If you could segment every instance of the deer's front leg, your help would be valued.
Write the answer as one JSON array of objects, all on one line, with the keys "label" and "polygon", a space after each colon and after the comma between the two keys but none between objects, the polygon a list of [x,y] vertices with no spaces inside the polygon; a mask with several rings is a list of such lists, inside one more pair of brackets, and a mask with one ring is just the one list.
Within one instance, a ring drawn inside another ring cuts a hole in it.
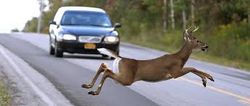
[{"label": "deer's front leg", "polygon": [[99,68],[96,74],[92,80],[90,84],[82,84],[82,88],[86,88],[87,89],[92,88],[96,81],[99,75],[106,69],[107,69],[107,66],[103,63],[102,63]]},{"label": "deer's front leg", "polygon": [[202,79],[203,84],[204,88],[205,86],[206,88],[207,80],[206,78],[207,78],[212,81],[214,81],[213,77],[211,75],[196,69],[191,67],[187,67],[186,69],[198,76]]},{"label": "deer's front leg", "polygon": [[202,75],[212,81],[214,81],[213,77],[209,74],[196,69],[192,70],[192,72],[193,73],[199,76],[200,75]]},{"label": "deer's front leg", "polygon": [[203,72],[191,67],[185,67],[181,70],[180,74],[179,72],[177,76],[174,77],[177,78],[186,74],[190,72],[191,72],[198,76],[202,79],[203,85],[205,87],[206,87],[207,79],[205,78],[211,79],[209,80],[214,81],[213,77],[210,75],[204,72]]}]

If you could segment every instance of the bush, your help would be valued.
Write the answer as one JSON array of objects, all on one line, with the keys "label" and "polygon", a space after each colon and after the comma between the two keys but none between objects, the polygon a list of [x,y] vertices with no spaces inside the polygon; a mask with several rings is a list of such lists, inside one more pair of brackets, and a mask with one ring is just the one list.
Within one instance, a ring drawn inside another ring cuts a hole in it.
[{"label": "bush", "polygon": [[249,24],[245,22],[241,22],[240,24],[234,24],[222,25],[214,32],[212,36],[209,37],[209,44],[210,44],[212,48],[210,48],[210,53],[214,55],[224,57],[233,60],[237,60],[250,61],[250,29],[249,31],[250,26]]}]

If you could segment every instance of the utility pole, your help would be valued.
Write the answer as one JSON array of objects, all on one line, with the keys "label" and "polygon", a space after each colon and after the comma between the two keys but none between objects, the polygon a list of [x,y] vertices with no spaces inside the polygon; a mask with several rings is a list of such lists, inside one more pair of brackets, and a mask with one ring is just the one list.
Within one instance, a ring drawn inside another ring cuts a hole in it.
[{"label": "utility pole", "polygon": [[42,21],[41,23],[42,19],[42,14],[45,7],[44,0],[38,0],[40,6],[39,7],[40,14],[38,18],[37,29],[37,33],[40,33],[41,27],[41,25]]}]

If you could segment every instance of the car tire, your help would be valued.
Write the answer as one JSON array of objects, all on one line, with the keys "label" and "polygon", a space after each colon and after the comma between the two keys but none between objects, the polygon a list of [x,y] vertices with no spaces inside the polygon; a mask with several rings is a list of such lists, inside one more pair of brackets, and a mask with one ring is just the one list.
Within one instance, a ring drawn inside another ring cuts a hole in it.
[{"label": "car tire", "polygon": [[55,53],[55,48],[51,46],[50,47],[49,51],[50,55],[54,55]]},{"label": "car tire", "polygon": [[56,42],[55,51],[55,57],[63,57],[63,51],[59,48],[57,43]]}]

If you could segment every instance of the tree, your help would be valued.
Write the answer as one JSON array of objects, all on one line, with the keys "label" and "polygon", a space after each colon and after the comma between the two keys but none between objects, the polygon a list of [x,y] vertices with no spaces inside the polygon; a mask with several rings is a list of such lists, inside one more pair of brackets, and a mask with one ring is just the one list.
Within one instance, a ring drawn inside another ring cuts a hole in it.
[{"label": "tree", "polygon": [[195,11],[194,7],[195,3],[195,0],[191,0],[191,22],[193,27],[195,24]]},{"label": "tree", "polygon": [[35,18],[33,18],[26,23],[24,28],[23,31],[24,32],[36,32],[37,28],[37,23],[38,19],[34,17]]},{"label": "tree", "polygon": [[170,9],[171,13],[170,11],[171,15],[170,13],[171,21],[171,25],[172,29],[175,29],[175,21],[174,8],[174,4],[173,0],[170,0]]},{"label": "tree", "polygon": [[14,29],[12,29],[11,32],[21,32],[16,28]]},{"label": "tree", "polygon": [[188,8],[189,2],[186,0],[176,0],[175,3],[175,9],[177,13],[181,13],[182,24],[182,28],[185,29],[186,29],[187,23],[187,12],[189,9]]},{"label": "tree", "polygon": [[41,28],[42,24],[41,24],[43,13],[44,8],[45,10],[46,4],[45,5],[44,0],[38,0],[39,2],[40,8],[39,6],[40,14],[38,18],[37,29],[37,33],[40,33]]},{"label": "tree", "polygon": [[163,11],[163,32],[166,32],[167,28],[167,0],[164,0]]}]

